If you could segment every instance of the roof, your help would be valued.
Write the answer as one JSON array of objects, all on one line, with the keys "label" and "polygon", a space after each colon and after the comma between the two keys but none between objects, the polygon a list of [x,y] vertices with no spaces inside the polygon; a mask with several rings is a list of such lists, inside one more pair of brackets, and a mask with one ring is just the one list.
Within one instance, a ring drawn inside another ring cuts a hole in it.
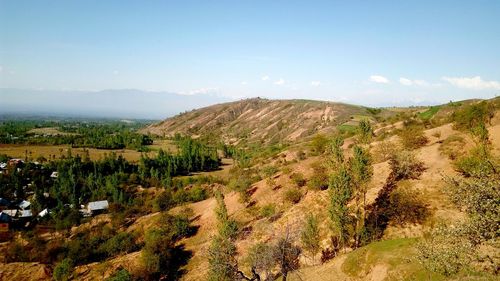
[{"label": "roof", "polygon": [[29,201],[24,200],[22,201],[18,204],[18,206],[19,208],[24,209],[28,208],[31,204]]},{"label": "roof", "polygon": [[32,213],[31,210],[22,210],[21,212],[20,210],[20,214],[19,217],[24,218],[28,217],[32,217]]},{"label": "roof", "polygon": [[108,201],[106,200],[102,200],[104,201],[99,201],[89,202],[88,205],[88,209],[89,211],[102,210],[108,209],[109,205]]},{"label": "roof", "polygon": [[11,217],[5,213],[1,212],[0,215],[0,222],[5,223],[5,222],[9,222],[11,221]]},{"label": "roof", "polygon": [[10,201],[6,200],[8,199],[0,198],[0,206],[8,206],[10,205]]},{"label": "roof", "polygon": [[19,210],[13,209],[9,210],[4,210],[1,212],[11,217],[15,217],[18,211]]},{"label": "roof", "polygon": [[38,215],[40,217],[45,217],[48,213],[49,215],[49,213],[48,209],[45,209],[41,211]]}]

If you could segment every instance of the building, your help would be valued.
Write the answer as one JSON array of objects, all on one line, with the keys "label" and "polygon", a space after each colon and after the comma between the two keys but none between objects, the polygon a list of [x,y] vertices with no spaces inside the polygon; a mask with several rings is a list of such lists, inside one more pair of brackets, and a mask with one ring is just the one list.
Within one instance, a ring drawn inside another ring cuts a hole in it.
[{"label": "building", "polygon": [[89,202],[87,208],[87,212],[92,215],[94,215],[98,213],[101,213],[105,211],[109,208],[109,204],[107,200],[103,200],[101,201],[97,201]]}]

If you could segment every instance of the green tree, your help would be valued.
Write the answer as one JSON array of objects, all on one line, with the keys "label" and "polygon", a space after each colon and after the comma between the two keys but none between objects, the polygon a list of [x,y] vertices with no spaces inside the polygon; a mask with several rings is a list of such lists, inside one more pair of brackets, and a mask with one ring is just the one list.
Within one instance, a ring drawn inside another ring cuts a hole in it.
[{"label": "green tree", "polygon": [[303,249],[309,253],[314,264],[315,256],[319,253],[320,247],[320,232],[317,218],[313,214],[309,214],[306,218],[305,224],[302,230],[301,235],[301,240]]},{"label": "green tree", "polygon": [[344,247],[349,239],[349,226],[351,222],[350,214],[348,204],[352,197],[352,178],[347,168],[343,164],[330,176],[329,190],[330,198],[329,215],[332,225],[332,229],[336,237],[338,237],[340,244]]},{"label": "green tree", "polygon": [[366,144],[370,142],[374,134],[373,129],[369,120],[364,119],[360,121],[357,129],[358,131],[359,136],[358,137],[360,143],[362,143]]}]

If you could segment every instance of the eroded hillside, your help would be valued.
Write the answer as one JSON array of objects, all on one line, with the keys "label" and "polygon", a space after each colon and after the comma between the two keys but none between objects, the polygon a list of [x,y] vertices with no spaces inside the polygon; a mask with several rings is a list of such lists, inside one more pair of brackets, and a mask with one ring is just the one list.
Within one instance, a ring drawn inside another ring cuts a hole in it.
[{"label": "eroded hillside", "polygon": [[319,132],[326,133],[332,132],[336,126],[347,122],[359,115],[371,118],[371,113],[364,107],[338,103],[306,100],[271,100],[257,98],[216,105],[184,113],[168,119],[160,123],[149,126],[142,132],[171,136],[177,133],[193,135],[204,135],[209,134],[222,135],[228,143],[236,144],[245,141],[273,142],[282,141],[295,141],[315,134]]}]

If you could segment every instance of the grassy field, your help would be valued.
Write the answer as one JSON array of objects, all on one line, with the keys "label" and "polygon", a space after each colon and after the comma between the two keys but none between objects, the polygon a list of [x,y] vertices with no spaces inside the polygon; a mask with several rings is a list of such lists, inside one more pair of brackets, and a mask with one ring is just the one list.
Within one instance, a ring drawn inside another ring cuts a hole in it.
[{"label": "grassy field", "polygon": [[[142,153],[135,150],[125,149],[108,150],[104,149],[84,148],[73,148],[69,145],[29,145],[7,144],[0,144],[0,154],[5,154],[10,157],[23,159],[27,158],[30,160],[35,160],[40,157],[43,157],[47,159],[52,158],[59,158],[66,155],[70,149],[73,156],[79,155],[82,156],[85,154],[85,150],[89,150],[89,155],[92,160],[96,160],[104,158],[106,154],[115,153],[122,156],[129,161],[135,162],[139,160]],[[145,154],[152,156],[156,155],[157,151],[160,149],[173,152],[177,152],[177,148],[170,140],[155,140],[154,144],[147,147],[151,149],[151,151]]]},{"label": "grassy field", "polygon": [[425,120],[429,120],[430,119],[440,110],[440,106],[432,106],[427,110],[419,114],[419,117]]},{"label": "grassy field", "polygon": [[65,132],[60,131],[59,128],[53,127],[45,127],[43,128],[38,128],[32,129],[27,132],[29,134],[50,135],[76,135],[75,133],[71,133]]}]

